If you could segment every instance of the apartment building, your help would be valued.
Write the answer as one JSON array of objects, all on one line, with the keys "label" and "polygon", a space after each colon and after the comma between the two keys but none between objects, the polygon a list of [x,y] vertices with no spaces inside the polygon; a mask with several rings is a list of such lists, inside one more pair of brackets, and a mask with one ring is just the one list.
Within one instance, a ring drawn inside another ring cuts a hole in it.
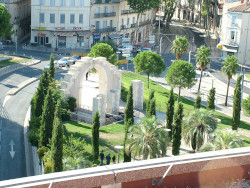
[{"label": "apartment building", "polygon": [[238,59],[240,64],[245,65],[250,65],[249,57],[250,55],[250,19],[250,2],[249,4],[247,0],[243,1],[239,1],[231,3],[225,4],[223,8],[222,25],[221,40],[218,46],[222,51],[222,59],[224,59],[229,55],[235,55]]},{"label": "apartment building", "polygon": [[1,3],[6,7],[8,11],[11,15],[11,24],[13,24],[13,30],[15,31],[13,35],[11,36],[11,40],[14,42],[18,42],[22,40],[26,35],[30,33],[31,14],[30,1],[31,0],[0,0],[0,4]]},{"label": "apartment building", "polygon": [[55,48],[89,48],[91,42],[92,34],[90,31],[90,11],[91,7],[90,0],[32,0],[31,3],[31,12],[32,16],[31,23],[31,40],[30,42],[32,46],[43,46]]}]

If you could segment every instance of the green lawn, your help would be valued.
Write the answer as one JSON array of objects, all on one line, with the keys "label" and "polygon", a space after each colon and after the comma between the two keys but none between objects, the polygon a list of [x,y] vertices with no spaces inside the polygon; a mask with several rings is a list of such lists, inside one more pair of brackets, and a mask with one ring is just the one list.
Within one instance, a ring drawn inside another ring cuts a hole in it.
[{"label": "green lawn", "polygon": [[[114,147],[116,145],[123,145],[124,133],[124,127],[123,123],[116,124],[105,126],[100,128],[100,151],[104,150],[105,157],[109,153],[111,154],[111,158],[114,155],[118,156]],[[79,137],[83,138],[86,142],[86,156],[89,156],[88,159],[92,160],[91,155],[91,126],[76,122],[71,121],[65,124],[65,135],[68,136],[72,133],[74,137]],[[169,94],[169,91],[156,83],[150,80],[150,88],[155,90],[156,102],[158,110],[165,111],[166,106],[166,102]],[[144,90],[145,94],[144,93],[144,98],[145,104],[149,95],[149,91],[146,87],[147,82],[146,77],[135,73],[129,72],[124,71],[122,75],[122,83],[124,88],[123,92],[127,92],[128,88],[131,83],[131,80],[138,79],[144,81],[144,86],[145,86]],[[217,125],[219,129],[231,128],[232,118],[216,111],[215,112],[215,117],[221,119],[221,123]],[[184,98],[181,98],[184,108],[185,116],[194,109],[193,106],[194,102]],[[240,128],[249,131],[250,129],[250,123],[245,122],[241,121]],[[242,136],[244,140],[244,146],[250,146],[250,137]],[[121,154],[121,160],[123,160],[123,154]],[[175,95],[175,100],[177,99],[177,95]]]},{"label": "green lawn", "polygon": [[247,79],[250,80],[250,74],[246,74]]},{"label": "green lawn", "polygon": [[[99,149],[104,151],[105,156],[110,153],[110,154],[112,158],[115,154],[117,159],[117,152],[114,146],[119,145],[123,145],[124,133],[124,124],[122,123],[117,123],[119,124],[114,124],[106,126],[100,128],[100,147]],[[91,146],[91,134],[92,136],[91,130],[91,126],[77,122],[72,121],[65,123],[65,133],[66,137],[70,136],[72,133],[75,138],[83,138],[86,142],[85,151],[86,149],[85,156],[89,156],[88,159],[92,161],[91,152],[92,147]],[[120,159],[123,160],[123,155],[121,152]]]},{"label": "green lawn", "polygon": [[28,58],[21,57],[9,56],[13,59],[0,61],[0,68],[2,68],[13,64],[26,62],[30,59]]}]

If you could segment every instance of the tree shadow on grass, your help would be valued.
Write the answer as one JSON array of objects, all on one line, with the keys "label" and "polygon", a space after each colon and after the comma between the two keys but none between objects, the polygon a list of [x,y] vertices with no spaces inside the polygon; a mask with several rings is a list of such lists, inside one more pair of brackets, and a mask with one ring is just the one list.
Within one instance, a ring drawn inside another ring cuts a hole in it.
[{"label": "tree shadow on grass", "polygon": [[84,124],[76,121],[68,121],[67,123],[74,125],[74,126],[82,128],[91,130],[91,126],[87,125]]}]

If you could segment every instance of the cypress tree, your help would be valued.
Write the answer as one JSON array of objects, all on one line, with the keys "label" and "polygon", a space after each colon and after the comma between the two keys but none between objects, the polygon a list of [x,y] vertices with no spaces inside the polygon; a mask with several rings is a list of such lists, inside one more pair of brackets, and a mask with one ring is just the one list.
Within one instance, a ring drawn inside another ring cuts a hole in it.
[{"label": "cypress tree", "polygon": [[197,138],[196,137],[197,133],[195,132],[191,139],[191,145],[194,152],[196,149],[197,143],[196,145],[196,140]]},{"label": "cypress tree", "polygon": [[172,141],[172,126],[173,122],[174,110],[174,97],[173,88],[171,88],[169,96],[167,103],[166,119],[166,124],[167,128],[171,130],[169,133],[170,138]]},{"label": "cypress tree", "polygon": [[213,89],[210,89],[208,98],[207,103],[207,109],[210,110],[214,110],[215,108],[215,102],[214,104],[215,100],[215,91],[216,93],[215,88],[211,88]]},{"label": "cypress tree", "polygon": [[53,81],[55,77],[55,72],[54,59],[54,55],[52,54],[50,55],[50,59],[49,74],[50,80]]},{"label": "cypress tree", "polygon": [[240,124],[240,120],[241,106],[241,84],[242,76],[241,76],[237,78],[236,86],[234,91],[233,104],[233,109],[232,126],[232,130],[237,130]]},{"label": "cypress tree", "polygon": [[92,127],[92,137],[91,141],[92,145],[92,151],[93,159],[94,161],[98,160],[99,152],[99,134],[100,120],[100,116],[98,111],[97,110],[93,118]]},{"label": "cypress tree", "polygon": [[133,114],[134,114],[133,103],[133,89],[132,85],[130,85],[129,90],[127,97],[127,102],[126,107],[124,113],[124,124],[126,124],[129,118],[130,119],[131,117],[132,121],[132,125],[134,123]]},{"label": "cypress tree", "polygon": [[47,147],[49,143],[49,141],[52,137],[53,124],[54,116],[54,108],[55,110],[54,103],[52,93],[52,89],[50,88],[46,96],[43,108],[42,119],[41,118],[40,136],[40,143],[39,141],[40,146],[44,146]]},{"label": "cypress tree", "polygon": [[173,134],[173,139],[172,154],[175,155],[179,155],[179,153],[181,142],[182,123],[183,115],[183,106],[181,102],[179,102],[175,113],[174,115],[174,119]]},{"label": "cypress tree", "polygon": [[147,118],[151,118],[152,114],[153,116],[152,112],[156,110],[154,109],[152,109],[152,105],[155,105],[151,103],[153,102],[152,101],[154,98],[154,90],[150,90],[150,93],[149,98],[147,102],[146,111],[146,116]]},{"label": "cypress tree", "polygon": [[61,118],[61,112],[60,114],[61,109],[60,100],[58,100],[56,106],[54,117],[53,127],[52,140],[51,150],[52,160],[52,172],[59,172],[63,170],[63,164],[62,160],[63,156],[63,128]]},{"label": "cypress tree", "polygon": [[195,101],[195,106],[193,106],[197,109],[199,109],[201,105],[201,100],[200,93],[198,93]]},{"label": "cypress tree", "polygon": [[132,119],[130,119],[132,118],[128,119],[127,123],[125,125],[125,130],[124,143],[124,147],[123,151],[124,155],[124,162],[131,162],[131,152],[127,153],[126,150],[126,145],[128,130],[131,125],[132,127]]}]

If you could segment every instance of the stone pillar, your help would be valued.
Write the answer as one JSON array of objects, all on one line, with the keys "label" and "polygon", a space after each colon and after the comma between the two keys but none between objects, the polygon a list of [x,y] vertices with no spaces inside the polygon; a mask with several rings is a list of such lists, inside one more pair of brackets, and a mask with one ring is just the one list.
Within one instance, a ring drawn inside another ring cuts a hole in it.
[{"label": "stone pillar", "polygon": [[117,115],[119,111],[119,90],[117,89],[113,89],[108,93],[107,100],[107,113],[114,114],[116,114]]},{"label": "stone pillar", "polygon": [[141,110],[143,110],[143,104],[144,88],[144,82],[143,82],[140,80],[132,80],[133,92],[133,103],[134,109]]},{"label": "stone pillar", "polygon": [[93,118],[97,110],[99,111],[100,119],[100,126],[104,126],[106,121],[106,101],[105,96],[104,94],[101,94],[97,95],[97,96],[93,98],[93,104],[92,119],[93,121]]}]

